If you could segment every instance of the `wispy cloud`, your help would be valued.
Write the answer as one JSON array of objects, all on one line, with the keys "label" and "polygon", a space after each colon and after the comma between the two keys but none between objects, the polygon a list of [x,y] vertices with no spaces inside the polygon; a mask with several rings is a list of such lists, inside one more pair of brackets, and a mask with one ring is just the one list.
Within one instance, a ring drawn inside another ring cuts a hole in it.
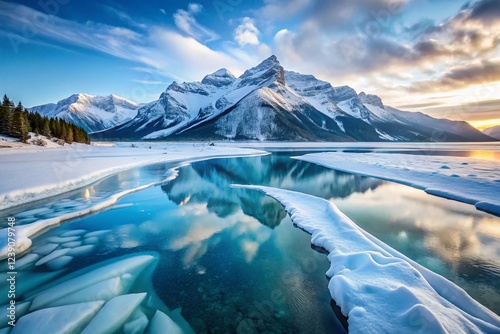
[{"label": "wispy cloud", "polygon": [[123,22],[128,25],[132,27],[143,29],[147,29],[147,25],[143,23],[140,23],[135,20],[128,14],[124,11],[122,10],[108,5],[102,4],[102,8],[108,13],[118,18]]},{"label": "wispy cloud", "polygon": [[173,16],[175,24],[182,32],[191,37],[199,41],[206,43],[219,39],[220,37],[218,34],[211,30],[198,23],[194,16],[202,11],[202,5],[193,3],[188,5],[188,10],[179,9]]},{"label": "wispy cloud", "polygon": [[162,81],[146,80],[142,80],[136,79],[132,81],[143,85],[164,85],[164,86],[168,84],[168,82],[166,81]]},{"label": "wispy cloud", "polygon": [[439,77],[414,83],[408,88],[409,91],[424,92],[447,91],[465,88],[472,85],[496,82],[500,82],[500,59],[495,59],[491,60],[485,60],[451,68]]},{"label": "wispy cloud", "polygon": [[[41,41],[58,45],[76,46],[87,49],[96,50],[117,57],[138,63],[139,67],[146,68],[158,75],[179,80],[199,80],[203,73],[210,73],[222,67],[230,67],[234,73],[242,72],[247,65],[233,54],[214,50],[210,48],[190,35],[186,36],[166,27],[158,25],[149,25],[146,30],[133,30],[128,28],[108,25],[89,21],[82,23],[72,21],[46,14],[26,6],[0,1],[0,20],[2,24],[0,31],[10,36],[12,41],[11,46],[21,51],[24,44],[34,41]],[[189,6],[191,11],[197,12],[196,6]],[[24,35],[27,30],[31,31],[30,35]],[[44,22],[37,26],[35,22]]]}]

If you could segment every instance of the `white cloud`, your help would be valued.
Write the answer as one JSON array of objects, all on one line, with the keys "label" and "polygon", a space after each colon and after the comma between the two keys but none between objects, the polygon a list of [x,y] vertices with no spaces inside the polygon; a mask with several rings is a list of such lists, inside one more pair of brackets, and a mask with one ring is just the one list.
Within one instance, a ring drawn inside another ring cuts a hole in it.
[{"label": "white cloud", "polygon": [[243,46],[248,44],[253,45],[259,45],[259,35],[260,33],[255,24],[254,20],[248,17],[244,17],[240,25],[235,29],[234,36],[237,43],[241,46]]},{"label": "white cloud", "polygon": [[188,6],[188,10],[193,14],[196,14],[201,12],[203,7],[201,4],[194,3],[190,3]]},{"label": "white cloud", "polygon": [[185,34],[205,43],[219,39],[220,37],[218,34],[211,30],[198,23],[194,16],[196,14],[200,13],[203,7],[199,4],[192,3],[188,5],[188,10],[179,9],[173,16],[176,26]]}]

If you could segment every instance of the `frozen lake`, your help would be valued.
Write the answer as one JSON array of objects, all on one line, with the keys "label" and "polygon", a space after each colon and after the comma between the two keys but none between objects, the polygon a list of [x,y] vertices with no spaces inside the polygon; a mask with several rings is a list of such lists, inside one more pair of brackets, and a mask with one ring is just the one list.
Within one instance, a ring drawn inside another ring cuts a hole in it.
[{"label": "frozen lake", "polygon": [[[33,239],[33,244],[19,270],[20,301],[26,300],[32,306],[25,313],[35,312],[47,306],[33,307],[38,294],[74,278],[70,274],[77,271],[93,273],[98,263],[118,261],[145,254],[155,257],[155,263],[136,275],[140,278],[117,294],[145,292],[158,297],[153,303],[147,298],[139,302],[128,318],[116,322],[113,332],[122,333],[133,326],[144,326],[153,321],[155,309],[161,309],[184,329],[190,327],[196,332],[245,332],[321,333],[344,332],[341,318],[337,319],[338,309],[328,293],[326,272],[330,263],[320,249],[311,247],[310,236],[294,226],[281,205],[272,199],[254,191],[230,188],[230,184],[255,184],[298,191],[332,201],[361,228],[427,268],[442,275],[464,289],[475,299],[496,313],[500,311],[500,218],[478,211],[473,206],[429,195],[422,191],[391,182],[340,172],[289,157],[312,151],[311,146],[291,150],[282,147],[272,148],[275,153],[267,156],[215,159],[193,163],[178,169],[178,175],[174,180],[127,195],[108,209],[69,221]],[[1,222],[13,214],[21,224],[83,209],[117,192],[161,181],[176,164],[163,163],[138,168],[112,175],[87,187],[44,200],[2,211]],[[484,157],[498,161],[498,153],[471,146],[464,149],[437,148],[425,154],[470,157]],[[389,148],[355,147],[347,150],[421,154],[425,151],[421,147]],[[72,294],[61,293],[61,303]],[[347,148],[329,147],[341,151]]]}]

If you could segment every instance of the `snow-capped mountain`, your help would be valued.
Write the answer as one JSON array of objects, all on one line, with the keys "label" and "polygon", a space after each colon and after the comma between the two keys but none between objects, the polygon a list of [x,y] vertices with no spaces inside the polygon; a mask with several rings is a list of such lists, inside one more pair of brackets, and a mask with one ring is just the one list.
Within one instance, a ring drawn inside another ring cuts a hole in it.
[{"label": "snow-capped mountain", "polygon": [[54,104],[47,104],[30,108],[31,111],[40,113],[41,115],[60,118],[77,125],[89,132],[93,132],[108,129],[133,119],[137,114],[140,105],[136,103],[115,95],[103,96],[96,96],[85,94],[75,94]]},{"label": "snow-capped mountain", "polygon": [[500,125],[495,126],[491,127],[483,130],[483,133],[493,138],[500,140]]},{"label": "snow-capped mountain", "polygon": [[180,83],[172,82],[158,100],[140,108],[135,118],[111,129],[99,133],[99,138],[120,139],[230,139],[235,140],[358,141],[483,141],[492,139],[466,123],[433,118],[424,114],[401,111],[384,105],[378,96],[357,92],[349,86],[333,86],[312,76],[284,70],[275,56],[271,56],[260,64],[248,70],[238,78],[224,68],[204,77],[201,82]]}]

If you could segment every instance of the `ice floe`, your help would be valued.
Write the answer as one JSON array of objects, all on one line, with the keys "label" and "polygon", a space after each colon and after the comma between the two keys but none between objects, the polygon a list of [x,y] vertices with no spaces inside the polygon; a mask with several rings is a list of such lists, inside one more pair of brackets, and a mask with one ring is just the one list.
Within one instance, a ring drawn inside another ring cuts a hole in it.
[{"label": "ice floe", "polygon": [[49,243],[44,245],[36,247],[37,248],[33,249],[37,254],[44,256],[49,254],[59,247],[59,244],[55,243]]},{"label": "ice floe", "polygon": [[142,255],[128,258],[122,260],[114,261],[107,265],[99,267],[99,268],[83,274],[79,272],[73,273],[61,283],[46,290],[35,297],[30,310],[35,310],[40,308],[64,297],[108,279],[126,274],[128,273],[134,277],[155,260],[155,257],[151,255]]},{"label": "ice floe", "polygon": [[137,315],[132,315],[132,320],[125,324],[123,328],[123,332],[126,334],[140,334],[144,333],[145,330],[149,323],[149,321],[146,315],[142,312],[141,312],[136,316]]},{"label": "ice floe", "polygon": [[128,292],[133,281],[131,276],[123,278],[118,276],[95,284],[72,293],[59,300],[55,300],[46,306],[58,306],[76,303],[95,301],[101,300],[106,301],[121,294]]},{"label": "ice floe", "polygon": [[497,161],[458,157],[407,154],[355,153],[345,153],[330,152],[308,154],[295,158],[345,172],[374,177],[407,185],[424,190],[430,194],[447,198],[475,205],[477,209],[492,213],[500,217],[500,169]]},{"label": "ice floe", "polygon": [[181,329],[169,316],[158,310],[151,321],[149,329],[149,334],[162,334],[166,333],[173,334],[182,334],[183,332]]},{"label": "ice floe", "polygon": [[72,241],[74,242],[70,242],[62,244],[61,243],[61,247],[66,248],[73,248],[81,246],[82,242],[83,241]]},{"label": "ice floe", "polygon": [[88,245],[81,246],[74,248],[72,248],[69,253],[70,256],[84,256],[90,253],[95,249],[96,245],[94,244],[90,244]]},{"label": "ice floe", "polygon": [[62,249],[56,250],[44,257],[38,261],[37,261],[35,265],[38,266],[42,265],[57,258],[66,254],[70,252],[71,250],[72,249],[64,248]]},{"label": "ice floe", "polygon": [[[9,308],[10,304],[5,304],[7,305],[2,305],[0,309],[0,328],[6,327],[10,327],[9,323],[8,323],[10,320],[9,316],[8,318],[10,312]],[[19,302],[15,304],[15,312],[16,318],[19,318],[28,313],[31,302]]]},{"label": "ice floe", "polygon": [[98,230],[100,231],[95,231],[87,233],[84,236],[84,238],[99,237],[107,234],[111,232],[111,230]]},{"label": "ice floe", "polygon": [[57,258],[48,262],[46,265],[52,270],[59,270],[64,268],[68,266],[74,259],[74,257],[70,256],[61,256]]},{"label": "ice floe", "polygon": [[94,317],[90,323],[81,334],[108,333],[112,333],[121,328],[137,307],[139,306],[146,296],[146,293],[139,293],[135,294],[131,294],[118,296],[108,301],[95,317]]},{"label": "ice floe", "polygon": [[29,254],[16,261],[16,269],[21,269],[26,266],[36,261],[40,258],[40,255],[36,254],[32,253],[34,254]]},{"label": "ice floe", "polygon": [[12,334],[41,333],[49,333],[66,334],[79,333],[83,328],[94,316],[104,304],[103,300],[94,302],[75,304],[43,309],[35,312],[30,313],[20,318],[11,332]]},{"label": "ice floe", "polygon": [[72,230],[65,232],[60,235],[62,237],[66,237],[79,236],[83,234],[87,233],[87,231],[82,229],[77,229],[79,230]]},{"label": "ice floe", "polygon": [[[50,278],[42,281],[38,281],[39,285],[28,292],[24,289],[19,294],[16,313],[18,319],[15,327],[8,327],[7,321],[0,322],[0,332],[23,333],[118,333],[135,334],[144,333],[149,325],[151,333],[170,333],[194,333],[178,310],[171,312],[157,296],[151,280],[159,257],[156,253],[141,253],[110,259],[65,275],[55,280]],[[20,281],[29,281],[26,276],[19,276]],[[67,256],[62,256],[50,262],[64,259]],[[7,308],[2,306],[3,314]]]},{"label": "ice floe", "polygon": [[331,277],[329,284],[330,294],[348,319],[350,333],[408,333],[421,332],[444,333],[500,333],[500,318],[470,297],[465,291],[443,277],[426,269],[372,236],[357,226],[331,202],[310,195],[273,188],[257,186],[236,186],[261,191],[281,202],[289,213],[294,223],[312,235],[311,240],[313,244],[326,250],[331,264],[326,276]]},{"label": "ice floe", "polygon": [[97,237],[88,237],[90,238],[85,238],[83,241],[84,244],[87,245],[94,244],[98,244],[99,242],[99,238]]}]

